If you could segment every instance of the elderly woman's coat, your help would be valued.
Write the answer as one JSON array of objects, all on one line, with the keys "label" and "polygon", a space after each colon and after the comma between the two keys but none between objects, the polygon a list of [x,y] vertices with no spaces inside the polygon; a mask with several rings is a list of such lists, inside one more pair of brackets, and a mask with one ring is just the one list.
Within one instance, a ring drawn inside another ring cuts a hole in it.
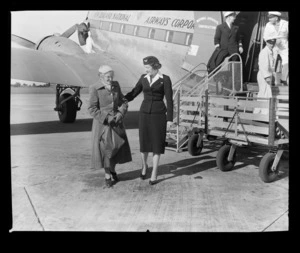
[{"label": "elderly woman's coat", "polygon": [[111,92],[106,90],[103,84],[99,83],[90,86],[89,91],[90,94],[88,111],[93,118],[92,131],[92,168],[102,168],[106,167],[113,166],[118,163],[120,164],[132,161],[131,153],[123,122],[119,125],[123,133],[121,137],[126,141],[115,156],[110,159],[104,156],[104,153],[100,146],[100,139],[105,127],[108,125],[107,120],[107,115],[114,115],[119,111],[124,117],[127,111],[128,106],[127,101],[124,97],[121,91],[119,83],[113,80],[112,84],[112,88]]}]

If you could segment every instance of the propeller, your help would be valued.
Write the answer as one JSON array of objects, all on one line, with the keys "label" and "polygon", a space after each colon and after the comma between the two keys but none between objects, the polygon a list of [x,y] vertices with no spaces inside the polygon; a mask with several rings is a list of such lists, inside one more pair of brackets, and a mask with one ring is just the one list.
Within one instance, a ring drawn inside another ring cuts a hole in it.
[{"label": "propeller", "polygon": [[80,25],[76,24],[72,26],[63,33],[60,36],[68,38],[76,31],[77,28],[78,32],[78,39],[81,46],[85,45],[86,43],[86,39],[87,39],[90,26],[90,25],[89,21],[87,24],[83,22]]},{"label": "propeller", "polygon": [[35,49],[35,43],[22,37],[12,34],[11,37],[11,41],[15,43],[20,46],[32,49]]}]

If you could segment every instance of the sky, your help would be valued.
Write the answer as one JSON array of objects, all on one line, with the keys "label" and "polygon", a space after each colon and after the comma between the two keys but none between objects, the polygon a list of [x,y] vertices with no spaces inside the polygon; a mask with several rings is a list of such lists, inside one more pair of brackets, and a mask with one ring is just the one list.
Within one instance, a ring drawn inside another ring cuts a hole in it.
[{"label": "sky", "polygon": [[42,38],[49,35],[56,33],[62,33],[76,23],[80,23],[84,21],[89,11],[15,11],[11,13],[11,33],[27,39],[35,43],[36,43]]}]

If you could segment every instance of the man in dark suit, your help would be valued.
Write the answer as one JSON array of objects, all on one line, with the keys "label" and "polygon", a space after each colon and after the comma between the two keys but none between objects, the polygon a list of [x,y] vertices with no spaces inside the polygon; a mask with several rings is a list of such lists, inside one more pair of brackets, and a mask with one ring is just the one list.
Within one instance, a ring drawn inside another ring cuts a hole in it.
[{"label": "man in dark suit", "polygon": [[[243,54],[243,49],[241,37],[238,30],[238,26],[233,25],[237,14],[233,11],[224,12],[225,22],[217,26],[214,38],[215,50],[210,59],[208,63],[208,68],[210,72],[222,63],[225,58],[235,53]],[[238,60],[237,55],[230,59],[234,61]]]}]

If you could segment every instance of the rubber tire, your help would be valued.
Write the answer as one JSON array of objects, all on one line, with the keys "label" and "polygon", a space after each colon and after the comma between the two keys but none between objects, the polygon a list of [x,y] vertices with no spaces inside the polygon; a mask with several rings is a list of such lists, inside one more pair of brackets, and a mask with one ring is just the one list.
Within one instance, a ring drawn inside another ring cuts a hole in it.
[{"label": "rubber tire", "polygon": [[[72,123],[75,121],[77,112],[77,106],[75,100],[76,99],[71,99],[67,101],[62,105],[62,110],[57,112],[59,113],[58,114],[60,122],[65,123]],[[59,97],[59,102],[63,101],[65,99],[70,96],[72,95],[70,94],[65,94],[67,93],[63,94]]]},{"label": "rubber tire", "polygon": [[221,147],[218,152],[216,158],[217,167],[222,171],[228,171],[232,169],[233,168],[236,161],[236,150],[233,156],[233,161],[227,161],[227,157],[228,157],[230,151],[231,145],[225,145]]},{"label": "rubber tire", "polygon": [[199,135],[198,134],[194,134],[189,138],[188,145],[188,151],[190,155],[195,156],[196,156],[200,155],[203,148],[203,141],[202,139],[200,147],[197,148],[197,144]]},{"label": "rubber tire", "polygon": [[268,183],[272,182],[276,179],[278,174],[278,170],[274,172],[271,171],[271,168],[275,158],[276,154],[274,153],[267,153],[261,160],[259,166],[259,176],[263,182]]}]

